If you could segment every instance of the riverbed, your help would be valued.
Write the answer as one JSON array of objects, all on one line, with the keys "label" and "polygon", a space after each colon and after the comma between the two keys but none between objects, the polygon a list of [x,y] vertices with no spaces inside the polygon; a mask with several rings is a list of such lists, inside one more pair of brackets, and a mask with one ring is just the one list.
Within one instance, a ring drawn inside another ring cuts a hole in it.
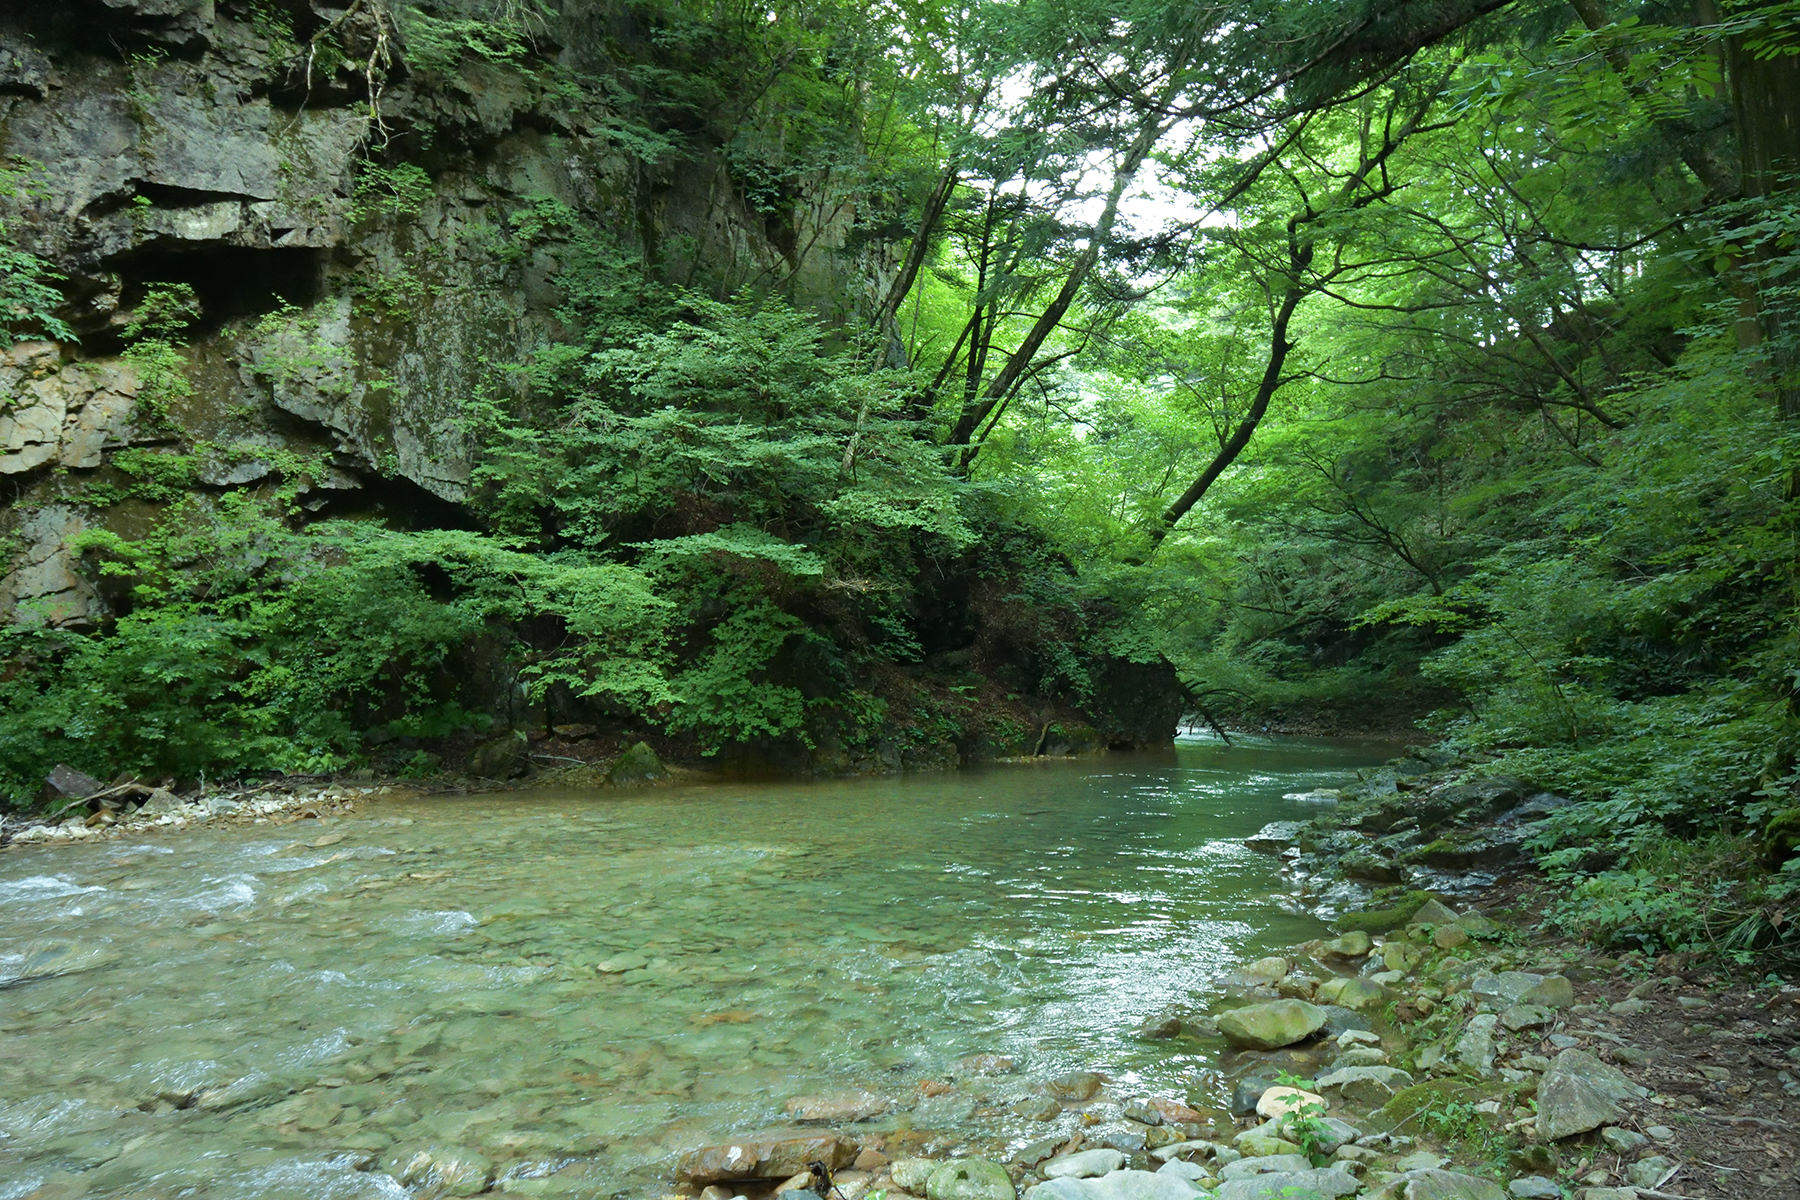
[{"label": "riverbed", "polygon": [[[1042,1079],[1079,1068],[1106,1072],[1113,1094],[1205,1098],[1216,1093],[1215,1046],[1139,1039],[1133,1031],[1174,1004],[1203,1006],[1230,965],[1317,934],[1322,926],[1282,904],[1275,861],[1241,846],[1264,823],[1317,811],[1291,795],[1333,785],[1392,751],[1385,745],[1286,739],[1181,744],[1163,753],[875,780],[699,785],[634,792],[525,792],[378,801],[351,816],[76,845],[15,847],[0,859],[0,1197],[340,1200],[409,1195],[409,1165],[461,1155],[505,1192],[547,1197],[660,1195],[682,1150],[784,1120],[789,1099],[861,1088],[893,1105],[870,1126],[986,1146],[1050,1132],[1008,1105]],[[976,1054],[1012,1059],[1011,1072],[931,1096]]]}]

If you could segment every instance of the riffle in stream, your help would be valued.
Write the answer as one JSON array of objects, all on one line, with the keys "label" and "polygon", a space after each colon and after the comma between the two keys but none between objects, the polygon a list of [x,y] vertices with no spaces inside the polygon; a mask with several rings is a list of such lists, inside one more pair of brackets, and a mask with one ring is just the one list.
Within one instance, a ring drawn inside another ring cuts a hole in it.
[{"label": "riffle in stream", "polygon": [[[0,1199],[358,1200],[409,1195],[405,1167],[422,1151],[487,1161],[501,1191],[546,1197],[656,1196],[682,1150],[786,1119],[785,1100],[859,1087],[896,1101],[874,1127],[931,1130],[981,1146],[1049,1132],[1008,1112],[1005,1097],[1072,1068],[1105,1070],[1115,1092],[1203,1096],[1215,1082],[1213,1047],[1138,1040],[1132,1030],[1173,1003],[1203,1004],[1231,964],[1315,935],[1321,926],[1280,906],[1274,862],[1241,846],[1265,822],[1311,811],[1285,795],[1335,784],[1388,747],[1289,740],[1179,745],[1167,753],[907,778],[385,800],[351,817],[5,852],[0,863]],[[1019,1066],[982,1101],[964,1088],[922,1099],[917,1087],[972,1053],[1012,1056]]]}]

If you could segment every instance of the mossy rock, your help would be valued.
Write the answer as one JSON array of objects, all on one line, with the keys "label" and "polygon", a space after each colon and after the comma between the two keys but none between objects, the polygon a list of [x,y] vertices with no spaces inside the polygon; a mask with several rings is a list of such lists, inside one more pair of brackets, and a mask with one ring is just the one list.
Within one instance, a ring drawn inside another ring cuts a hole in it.
[{"label": "mossy rock", "polygon": [[524,732],[512,730],[480,742],[469,751],[465,768],[468,774],[484,779],[505,780],[524,774],[529,769],[528,743]]},{"label": "mossy rock", "polygon": [[1764,828],[1761,839],[1764,860],[1772,866],[1778,866],[1800,851],[1800,807],[1783,810],[1772,816]]},{"label": "mossy rock", "polygon": [[638,784],[657,781],[667,777],[669,772],[654,751],[645,742],[639,741],[625,751],[606,773],[605,782],[614,785]]},{"label": "mossy rock", "polygon": [[1044,730],[1041,740],[1041,753],[1055,757],[1066,757],[1101,753],[1107,748],[1106,738],[1099,731],[1090,725],[1075,723],[1053,723]]},{"label": "mossy rock", "polygon": [[1421,1113],[1442,1112],[1452,1103],[1472,1104],[1487,1100],[1499,1101],[1504,1111],[1518,1104],[1531,1089],[1526,1085],[1500,1085],[1495,1081],[1478,1083],[1452,1077],[1429,1080],[1400,1089],[1374,1113],[1364,1125],[1370,1132],[1389,1132],[1404,1124],[1411,1128],[1419,1127]]},{"label": "mossy rock", "polygon": [[1386,933],[1404,926],[1425,903],[1433,898],[1430,893],[1422,890],[1413,890],[1405,893],[1389,907],[1344,913],[1336,920],[1338,931],[1345,933],[1360,931],[1372,934]]}]

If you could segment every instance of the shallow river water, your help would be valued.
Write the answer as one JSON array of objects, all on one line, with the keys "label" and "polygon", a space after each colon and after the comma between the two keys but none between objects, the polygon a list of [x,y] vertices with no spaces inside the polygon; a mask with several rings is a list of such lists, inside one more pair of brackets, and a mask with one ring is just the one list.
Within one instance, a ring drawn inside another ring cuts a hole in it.
[{"label": "shallow river water", "polygon": [[[1232,963],[1316,934],[1320,926],[1277,905],[1274,863],[1240,844],[1265,822],[1310,811],[1283,795],[1336,784],[1388,748],[1284,739],[1280,743],[1182,744],[1165,753],[917,777],[793,784],[720,784],[639,792],[532,793],[378,801],[352,817],[53,847],[18,847],[0,854],[0,1199],[319,1200],[406,1196],[405,1167],[421,1152],[486,1158],[505,1192],[549,1197],[658,1195],[682,1149],[783,1120],[786,1099],[863,1087],[902,1102],[877,1127],[930,1129],[977,1144],[1047,1132],[1006,1112],[1007,1091],[1074,1067],[1107,1071],[1116,1094],[1204,1095],[1213,1080],[1209,1047],[1136,1040],[1132,1029],[1172,1003],[1202,1003]],[[955,1060],[979,1052],[1016,1058],[1016,1075],[922,1101],[916,1085],[955,1074]]]}]

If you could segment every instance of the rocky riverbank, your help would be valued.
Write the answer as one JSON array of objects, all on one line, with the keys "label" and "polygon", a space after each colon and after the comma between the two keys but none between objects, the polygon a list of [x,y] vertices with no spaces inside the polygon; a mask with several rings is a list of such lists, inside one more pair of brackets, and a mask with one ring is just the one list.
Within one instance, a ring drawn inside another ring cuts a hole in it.
[{"label": "rocky riverbank", "polygon": [[96,795],[76,797],[64,811],[46,819],[0,816],[0,846],[53,844],[117,838],[217,824],[284,823],[349,813],[370,799],[410,790],[409,784],[361,783],[290,777],[276,782],[178,794],[166,788],[131,783],[101,790]]},{"label": "rocky riverbank", "polygon": [[196,786],[177,793],[172,786],[127,779],[108,785],[61,764],[45,779],[43,797],[50,815],[29,817],[0,813],[0,845],[62,843],[167,831],[224,823],[280,823],[347,813],[370,799],[407,793],[446,792],[538,785],[596,788],[666,783],[699,777],[701,772],[667,765],[641,740],[597,763],[573,761],[524,782],[511,780],[511,771],[480,769],[493,765],[477,758],[469,775],[402,781],[334,776],[282,776],[270,781],[247,781],[223,787]]},{"label": "rocky riverbank", "polygon": [[1334,913],[1339,933],[1241,967],[1228,982],[1225,1003],[1200,1012],[1176,1002],[1140,1035],[1219,1055],[1230,1094],[1138,1095],[1094,1071],[1035,1081],[1010,1078],[1011,1062],[973,1059],[961,1075],[923,1085],[931,1096],[964,1092],[970,1109],[1045,1120],[1047,1135],[984,1148],[892,1121],[911,1097],[803,1097],[789,1105],[797,1125],[692,1149],[676,1167],[683,1192],[717,1200],[820,1189],[819,1163],[843,1200],[1175,1200],[1313,1200],[1365,1196],[1377,1200],[1784,1200],[1800,1193],[1800,988],[1775,976],[1746,979],[1690,957],[1604,956],[1579,943],[1549,936],[1538,922],[1545,893],[1519,851],[1533,823],[1565,802],[1515,780],[1468,779],[1416,757],[1373,773],[1355,793],[1312,793],[1327,818],[1267,828],[1250,843],[1286,859],[1298,894]]}]

